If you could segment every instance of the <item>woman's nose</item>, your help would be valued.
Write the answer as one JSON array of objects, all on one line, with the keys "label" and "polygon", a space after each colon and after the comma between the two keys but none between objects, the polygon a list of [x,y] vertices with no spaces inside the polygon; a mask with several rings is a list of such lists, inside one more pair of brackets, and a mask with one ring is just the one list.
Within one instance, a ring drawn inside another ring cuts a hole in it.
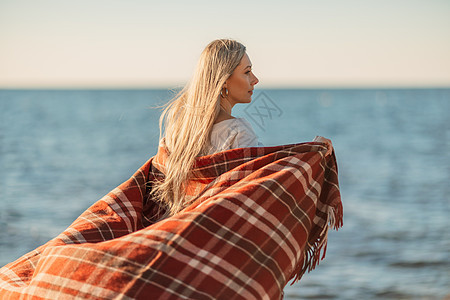
[{"label": "woman's nose", "polygon": [[254,77],[252,85],[256,85],[259,81],[259,79],[254,75],[253,74]]}]

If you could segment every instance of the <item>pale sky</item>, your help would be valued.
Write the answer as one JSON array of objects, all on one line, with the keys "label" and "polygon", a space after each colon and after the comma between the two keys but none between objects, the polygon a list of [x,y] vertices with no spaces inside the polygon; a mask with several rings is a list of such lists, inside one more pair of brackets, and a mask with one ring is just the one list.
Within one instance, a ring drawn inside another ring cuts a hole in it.
[{"label": "pale sky", "polygon": [[262,88],[283,87],[450,87],[450,0],[373,0],[343,0],[217,1],[85,0],[0,0],[0,88],[47,88],[51,87],[128,88],[174,87],[186,83],[191,75],[202,49],[212,40],[218,38],[233,38],[245,44]]}]

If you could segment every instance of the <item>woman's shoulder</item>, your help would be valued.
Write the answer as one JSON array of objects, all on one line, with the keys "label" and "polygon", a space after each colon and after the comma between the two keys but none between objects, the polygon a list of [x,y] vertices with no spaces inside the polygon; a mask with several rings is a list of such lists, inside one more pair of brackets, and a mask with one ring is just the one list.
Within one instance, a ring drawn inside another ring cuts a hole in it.
[{"label": "woman's shoulder", "polygon": [[256,135],[252,125],[251,126],[250,122],[243,118],[236,118],[232,124],[229,125],[237,132],[243,132],[252,135]]},{"label": "woman's shoulder", "polygon": [[214,124],[213,129],[214,130],[224,129],[228,129],[228,131],[234,131],[238,132],[247,131],[254,133],[253,127],[252,126],[246,119],[242,118],[229,118],[231,119],[226,119],[221,121]]},{"label": "woman's shoulder", "polygon": [[248,121],[243,118],[228,118],[230,119],[223,120],[214,124],[211,134],[211,149],[209,152],[209,154],[221,151],[235,148],[248,147],[259,146],[260,144],[256,135],[251,125]]},{"label": "woman's shoulder", "polygon": [[248,121],[244,118],[236,118],[234,119],[237,125],[239,126],[243,126],[247,127],[252,128],[252,126],[249,121]]},{"label": "woman's shoulder", "polygon": [[236,118],[235,121],[235,125],[234,129],[236,133],[233,143],[233,148],[250,147],[254,147],[259,145],[260,144],[258,140],[258,138],[252,126],[246,119],[242,118]]}]

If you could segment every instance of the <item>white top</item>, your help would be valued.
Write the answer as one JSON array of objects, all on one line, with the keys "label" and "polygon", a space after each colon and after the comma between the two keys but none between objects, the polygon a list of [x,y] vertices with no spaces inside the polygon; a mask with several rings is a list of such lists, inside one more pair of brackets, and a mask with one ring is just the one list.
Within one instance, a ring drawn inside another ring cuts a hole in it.
[{"label": "white top", "polygon": [[263,146],[259,141],[250,123],[246,120],[242,118],[234,118],[230,119],[224,120],[213,125],[210,138],[211,138],[211,147],[208,153],[208,155],[222,151],[236,148],[251,147]]}]

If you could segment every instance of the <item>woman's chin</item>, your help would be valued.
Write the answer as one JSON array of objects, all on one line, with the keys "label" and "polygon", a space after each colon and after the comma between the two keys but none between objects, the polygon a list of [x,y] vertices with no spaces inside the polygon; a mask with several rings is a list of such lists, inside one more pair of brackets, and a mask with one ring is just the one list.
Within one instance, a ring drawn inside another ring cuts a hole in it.
[{"label": "woman's chin", "polygon": [[238,102],[235,103],[250,103],[252,101],[252,97],[249,93],[249,95],[245,95],[239,98]]}]

